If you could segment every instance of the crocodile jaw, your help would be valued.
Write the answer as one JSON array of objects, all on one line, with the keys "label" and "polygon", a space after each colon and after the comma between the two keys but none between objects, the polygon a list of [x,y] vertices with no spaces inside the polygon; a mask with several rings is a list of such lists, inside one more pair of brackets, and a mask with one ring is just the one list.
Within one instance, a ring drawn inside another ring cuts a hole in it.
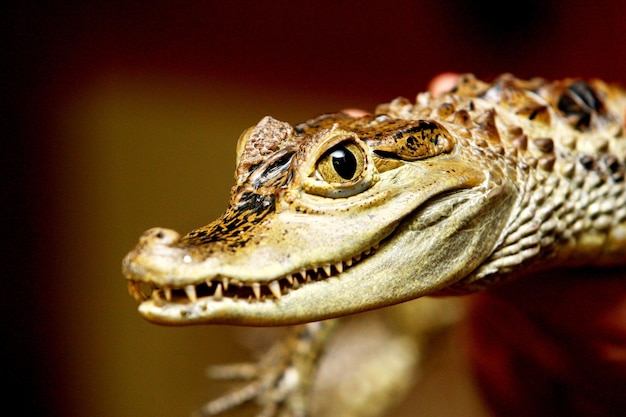
[{"label": "crocodile jaw", "polygon": [[[508,209],[494,210],[494,207],[510,207],[511,194],[510,183],[497,185],[491,184],[456,192],[452,195],[421,205],[396,226],[372,253],[364,254],[360,260],[341,272],[333,267],[331,276],[303,283],[282,293],[279,298],[272,297],[237,299],[212,295],[191,300],[181,297],[185,302],[170,302],[161,298],[144,299],[139,306],[139,313],[150,321],[167,325],[183,325],[199,323],[266,326],[295,324],[342,316],[398,303],[432,293],[467,275],[491,252],[499,236],[492,231],[503,228],[509,214]],[[181,261],[186,255],[182,249],[169,245],[179,237],[172,231],[157,229],[150,233],[160,233],[164,244],[151,250],[162,255],[154,260],[169,265],[173,258]],[[138,263],[130,261],[137,256],[136,251],[128,255],[125,261],[126,275],[135,279],[140,271],[131,269]],[[489,227],[478,224],[484,212],[496,212]],[[446,218],[428,213],[450,213]]]},{"label": "crocodile jaw", "polygon": [[[504,75],[490,85],[466,74],[451,93],[435,99],[426,93],[418,95],[415,106],[402,97],[378,107],[376,115],[354,118],[339,114],[323,115],[295,126],[267,118],[243,134],[238,143],[236,182],[229,210],[221,219],[182,238],[174,231],[154,228],[140,239],[140,244],[125,259],[123,268],[132,294],[141,302],[140,310],[147,319],[166,324],[216,323],[261,325],[290,324],[333,317],[400,302],[434,292],[450,283],[446,290],[476,290],[518,272],[563,263],[623,264],[624,260],[624,158],[623,111],[626,100],[624,90],[596,80],[588,84],[574,79],[551,83],[538,79],[523,81]],[[326,211],[313,205],[309,227],[291,229],[299,238],[278,246],[273,222],[258,223],[289,209],[289,201],[299,201],[299,192],[348,202],[342,209]],[[412,198],[390,200],[400,212],[388,211],[384,221],[374,225],[372,220],[381,210],[368,210],[357,203],[372,190],[385,193],[395,188],[395,196],[405,194]],[[337,160],[347,161],[345,151],[359,157],[335,172],[329,162],[339,144],[342,148]],[[411,167],[425,175],[407,175],[409,182],[384,181],[389,171],[411,172]],[[434,166],[447,158],[458,161],[457,166],[444,172]],[[244,298],[228,298],[239,291],[227,290],[227,285],[242,285]],[[336,251],[334,238],[339,224],[340,249]],[[438,187],[452,178],[458,183]],[[320,223],[319,213],[331,216]],[[239,197],[254,194],[256,201]]]}]

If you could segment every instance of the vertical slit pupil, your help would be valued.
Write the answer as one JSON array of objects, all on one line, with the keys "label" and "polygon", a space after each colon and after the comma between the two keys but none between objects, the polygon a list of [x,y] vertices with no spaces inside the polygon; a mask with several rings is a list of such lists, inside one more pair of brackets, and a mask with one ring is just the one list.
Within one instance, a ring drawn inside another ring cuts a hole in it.
[{"label": "vertical slit pupil", "polygon": [[332,161],[333,166],[336,172],[343,178],[347,180],[352,179],[356,172],[357,168],[357,162],[356,158],[353,153],[349,151],[344,147],[340,147],[330,153]]}]

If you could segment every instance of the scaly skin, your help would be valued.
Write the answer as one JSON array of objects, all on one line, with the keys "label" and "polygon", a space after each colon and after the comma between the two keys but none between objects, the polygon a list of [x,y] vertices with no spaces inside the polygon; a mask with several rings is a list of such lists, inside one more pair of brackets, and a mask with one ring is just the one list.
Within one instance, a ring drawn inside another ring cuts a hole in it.
[{"label": "scaly skin", "polygon": [[[415,105],[402,97],[377,108],[374,116],[352,117],[342,113],[325,115],[295,126],[267,117],[242,135],[237,145],[237,165],[229,209],[219,219],[182,237],[172,229],[150,228],[122,262],[130,293],[140,302],[139,312],[150,321],[171,325],[207,323],[261,326],[290,325],[338,317],[399,303],[427,295],[466,293],[541,270],[561,267],[626,265],[626,140],[624,136],[625,90],[597,81],[569,80],[550,82],[540,79],[522,81],[505,74],[489,84],[465,74],[451,92],[435,98],[426,92],[418,95]],[[262,415],[306,415],[312,373],[334,324],[329,320],[316,327],[299,326],[271,352],[256,366],[252,383],[238,392],[206,405],[200,415],[212,415],[254,398],[263,405]],[[286,389],[284,382],[294,369],[299,376]],[[239,377],[247,372],[236,367],[226,372]]]},{"label": "scaly skin", "polygon": [[[551,83],[541,80],[519,81],[506,74],[490,85],[464,75],[454,91],[437,98],[420,93],[414,106],[403,98],[378,107],[376,115],[354,118],[341,114],[325,115],[294,127],[267,117],[243,134],[238,143],[238,161],[229,209],[221,218],[182,237],[175,231],[157,228],[147,231],[123,262],[131,293],[141,302],[139,312],[150,321],[166,324],[218,323],[261,326],[294,324],[342,316],[393,304],[434,293],[472,291],[505,278],[541,268],[583,264],[606,265],[624,264],[626,257],[626,198],[624,177],[626,152],[623,124],[626,94],[620,89],[595,80],[587,84],[573,80]],[[357,158],[346,163],[347,179],[333,171],[331,150],[346,151],[345,145]],[[140,290],[140,282],[152,287],[150,297]]]}]

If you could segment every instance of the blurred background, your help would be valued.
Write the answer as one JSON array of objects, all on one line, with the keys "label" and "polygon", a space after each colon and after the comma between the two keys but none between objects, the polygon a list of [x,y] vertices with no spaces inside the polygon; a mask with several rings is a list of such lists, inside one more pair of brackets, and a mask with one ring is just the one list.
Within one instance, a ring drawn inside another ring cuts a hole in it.
[{"label": "blurred background", "polygon": [[[435,74],[445,71],[472,72],[485,79],[507,71],[519,77],[599,77],[611,82],[626,83],[626,3],[613,1],[538,0],[514,1],[336,1],[108,1],[9,2],[2,7],[3,36],[2,61],[2,134],[0,177],[3,207],[2,277],[2,375],[9,388],[5,407],[14,415],[43,416],[185,416],[217,392],[203,374],[205,366],[248,357],[239,329],[224,327],[164,328],[140,319],[120,272],[121,259],[145,229],[159,225],[185,232],[216,218],[226,206],[234,168],[235,144],[240,133],[267,115],[293,123],[351,106],[372,110],[376,104],[402,95],[413,99]],[[441,368],[408,415],[434,416],[455,415],[455,397],[468,411],[464,415],[483,415],[456,383],[463,380],[461,360],[454,355],[432,362]]]}]

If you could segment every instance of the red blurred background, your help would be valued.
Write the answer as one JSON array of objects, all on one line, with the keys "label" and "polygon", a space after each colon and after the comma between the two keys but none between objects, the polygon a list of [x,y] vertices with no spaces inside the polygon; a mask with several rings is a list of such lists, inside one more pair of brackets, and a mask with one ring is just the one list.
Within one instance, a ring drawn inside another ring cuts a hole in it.
[{"label": "red blurred background", "polygon": [[[143,230],[156,224],[186,230],[211,220],[226,205],[237,134],[267,114],[292,122],[345,107],[371,108],[400,94],[411,98],[424,89],[432,76],[443,71],[472,72],[485,79],[507,71],[519,77],[595,77],[626,84],[626,2],[537,0],[500,2],[428,1],[365,2],[334,1],[298,2],[137,1],[121,2],[96,0],[89,2],[17,2],[3,6],[3,125],[1,178],[4,213],[2,263],[4,267],[2,317],[4,378],[11,388],[13,414],[33,416],[185,415],[208,396],[198,389],[190,399],[164,398],[171,385],[159,385],[171,375],[155,373],[157,368],[182,372],[170,384],[195,372],[199,379],[209,357],[189,350],[190,340],[199,341],[208,331],[163,329],[142,322],[134,311],[119,271],[120,259]],[[168,340],[179,345],[162,347]],[[144,373],[149,380],[134,380]],[[152,397],[140,399],[148,391]]]}]

